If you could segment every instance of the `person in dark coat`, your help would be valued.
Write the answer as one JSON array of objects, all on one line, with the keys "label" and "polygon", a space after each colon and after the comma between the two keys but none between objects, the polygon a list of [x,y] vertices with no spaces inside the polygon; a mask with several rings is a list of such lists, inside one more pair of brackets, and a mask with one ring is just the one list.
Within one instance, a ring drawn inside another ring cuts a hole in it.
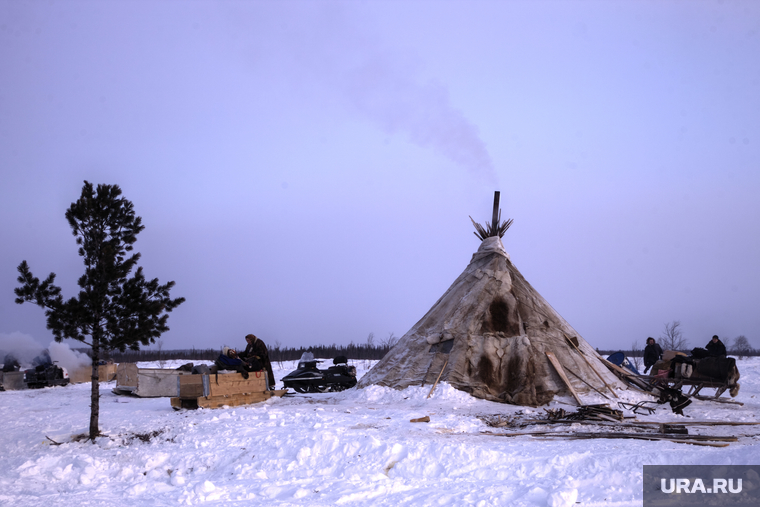
[{"label": "person in dark coat", "polygon": [[716,334],[715,334],[705,348],[708,352],[711,357],[725,357],[727,354],[726,347]]},{"label": "person in dark coat", "polygon": [[644,373],[646,374],[647,370],[655,364],[659,360],[662,358],[663,351],[659,344],[657,344],[654,338],[648,337],[646,342],[647,344],[644,350],[644,356],[643,354],[645,368]]},{"label": "person in dark coat", "polygon": [[240,358],[244,361],[254,362],[254,359],[258,361],[266,371],[268,376],[269,388],[274,391],[275,385],[275,380],[267,348],[264,342],[253,334],[249,334],[245,337],[247,344],[245,350],[240,354]]},{"label": "person in dark coat", "polygon": [[222,352],[215,362],[213,370],[211,373],[215,373],[220,370],[231,370],[236,371],[242,375],[245,380],[249,377],[248,371],[251,370],[246,363],[239,358],[237,352],[233,349],[226,347],[225,346]]}]

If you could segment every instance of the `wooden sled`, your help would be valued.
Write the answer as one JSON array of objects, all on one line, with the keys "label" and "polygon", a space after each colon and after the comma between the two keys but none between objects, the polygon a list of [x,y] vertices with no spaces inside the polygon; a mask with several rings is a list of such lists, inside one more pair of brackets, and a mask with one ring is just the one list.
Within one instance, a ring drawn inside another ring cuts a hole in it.
[{"label": "wooden sled", "polygon": [[[743,406],[743,403],[720,397],[724,392],[734,386],[727,382],[723,382],[712,379],[689,377],[672,378],[646,375],[637,375],[627,369],[614,364],[602,358],[602,361],[616,376],[630,385],[642,391],[650,393],[658,387],[666,387],[681,390],[685,387],[690,388],[685,392],[682,393],[686,396],[704,401],[711,401],[721,403],[732,404]],[[705,388],[713,388],[716,390],[714,396],[705,396],[700,394],[700,391]]]},{"label": "wooden sled", "polygon": [[[682,389],[687,386],[689,391],[683,392],[686,396],[705,401],[712,401],[722,403],[734,404],[743,406],[743,403],[720,397],[727,390],[733,387],[726,382],[722,382],[711,379],[689,378],[668,378],[648,377],[655,380],[655,383],[664,383],[669,387],[677,389]],[[715,389],[715,393],[711,396],[699,395],[700,391],[705,388],[710,389]]]},{"label": "wooden sled", "polygon": [[219,408],[225,406],[238,406],[261,402],[274,396],[282,397],[288,390],[269,390],[266,372],[251,372],[248,379],[244,379],[240,373],[213,374],[199,375],[183,375],[177,377],[177,396],[171,398],[171,405],[174,409]]}]

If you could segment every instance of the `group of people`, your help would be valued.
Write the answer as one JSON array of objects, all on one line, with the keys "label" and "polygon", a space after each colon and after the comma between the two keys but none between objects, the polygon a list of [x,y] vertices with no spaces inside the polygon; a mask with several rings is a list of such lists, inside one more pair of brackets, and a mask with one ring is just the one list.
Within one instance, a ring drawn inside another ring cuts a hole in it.
[{"label": "group of people", "polygon": [[[648,336],[643,356],[645,368],[644,373],[646,373],[656,362],[662,358],[663,351],[660,345],[656,343],[655,339]],[[705,347],[708,357],[725,357],[727,353],[726,347],[716,334],[714,335]]]},{"label": "group of people", "polygon": [[244,378],[248,378],[250,372],[266,371],[268,380],[269,388],[273,390],[275,386],[275,381],[266,345],[262,340],[253,334],[249,334],[244,337],[247,343],[245,349],[241,352],[237,352],[234,348],[224,347],[222,352],[215,362],[214,370],[232,370],[237,371],[242,374]]}]

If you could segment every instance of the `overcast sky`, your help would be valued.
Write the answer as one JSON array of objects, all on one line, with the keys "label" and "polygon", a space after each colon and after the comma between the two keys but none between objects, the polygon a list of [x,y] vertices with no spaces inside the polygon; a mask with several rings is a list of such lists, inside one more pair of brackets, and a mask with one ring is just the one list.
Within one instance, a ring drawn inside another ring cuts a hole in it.
[{"label": "overcast sky", "polygon": [[661,334],[665,323],[678,320],[691,346],[703,346],[714,333],[730,339],[742,334],[760,348],[760,2],[750,1],[409,1],[319,2],[15,1],[0,2],[0,342],[28,336],[45,345],[51,340],[42,308],[14,303],[18,263],[26,259],[38,278],[54,272],[66,298],[76,295],[83,266],[64,213],[79,196],[84,181],[119,185],[147,226],[135,244],[147,277],[177,282],[172,296],[188,298],[170,317],[163,348],[242,346],[247,332],[284,346],[357,342],[403,335],[421,318],[466,267],[479,245],[468,215],[483,223],[490,218],[494,190],[501,190],[503,217],[515,219],[503,242],[520,272],[585,339],[598,348],[625,348]]}]

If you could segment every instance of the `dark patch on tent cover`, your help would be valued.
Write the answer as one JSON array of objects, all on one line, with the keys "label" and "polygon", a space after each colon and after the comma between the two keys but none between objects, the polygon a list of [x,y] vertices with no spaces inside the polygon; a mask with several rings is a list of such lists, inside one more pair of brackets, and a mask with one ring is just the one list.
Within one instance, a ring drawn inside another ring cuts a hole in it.
[{"label": "dark patch on tent cover", "polygon": [[[536,382],[536,365],[532,359],[532,353],[527,358],[517,354],[506,356],[496,366],[490,356],[484,353],[479,358],[478,365],[477,378],[486,385],[491,393],[508,402],[531,406],[539,406],[551,401],[555,393],[546,391],[541,383]],[[474,373],[470,369],[470,374]]]},{"label": "dark patch on tent cover", "polygon": [[494,366],[492,362],[487,354],[482,354],[478,364],[478,376],[481,381],[490,388],[498,388],[498,384],[495,377]]},{"label": "dark patch on tent cover", "polygon": [[496,332],[502,332],[509,336],[515,336],[520,333],[520,329],[516,311],[510,308],[507,301],[501,297],[497,297],[491,303],[484,323],[484,327],[487,331]]},{"label": "dark patch on tent cover", "polygon": [[430,347],[429,352],[432,353],[441,353],[446,354],[450,353],[453,347],[454,342],[453,338],[445,341],[434,344]]}]

